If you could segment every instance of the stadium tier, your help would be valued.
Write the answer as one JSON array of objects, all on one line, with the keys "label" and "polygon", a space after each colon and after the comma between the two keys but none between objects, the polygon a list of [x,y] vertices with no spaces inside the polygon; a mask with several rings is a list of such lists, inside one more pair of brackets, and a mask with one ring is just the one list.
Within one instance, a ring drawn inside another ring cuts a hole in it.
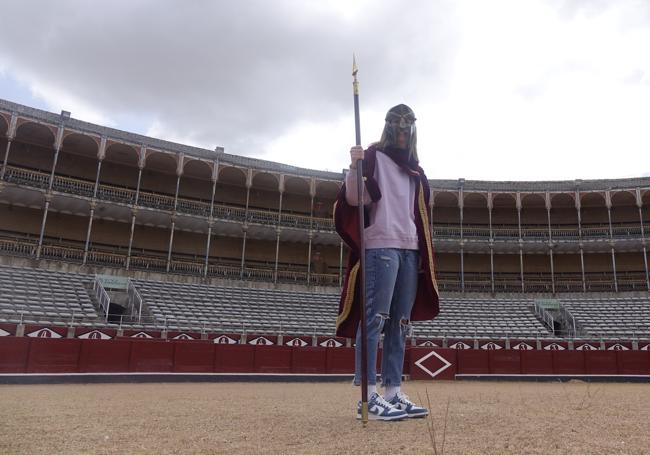
[{"label": "stadium tier", "polygon": [[[333,228],[332,207],[345,173],[320,171],[225,153],[222,147],[210,151],[83,122],[64,111],[59,115],[0,99],[0,262],[14,269],[2,268],[2,318],[54,321],[63,313],[74,314],[81,320],[102,323],[106,312],[91,289],[96,276],[119,276],[132,281],[122,322],[134,324],[134,295],[143,300],[143,316],[157,325],[183,327],[219,326],[223,329],[331,335],[348,250]],[[434,321],[415,325],[416,336],[434,337],[529,336],[567,335],[578,336],[634,336],[648,333],[650,286],[647,244],[650,219],[650,177],[621,179],[521,182],[454,180],[431,180],[429,216],[436,254],[436,277],[442,294],[442,314]],[[534,305],[539,296],[555,297],[563,307],[549,310]]]}]

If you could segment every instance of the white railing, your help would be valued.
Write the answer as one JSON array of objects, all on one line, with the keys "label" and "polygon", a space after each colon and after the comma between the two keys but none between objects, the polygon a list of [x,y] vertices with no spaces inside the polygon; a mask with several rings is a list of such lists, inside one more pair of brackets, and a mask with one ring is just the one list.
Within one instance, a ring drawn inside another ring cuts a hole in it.
[{"label": "white railing", "polygon": [[132,310],[130,315],[134,316],[133,312],[137,306],[138,323],[142,321],[142,305],[143,301],[141,296],[139,292],[135,287],[132,281],[129,278],[127,290],[128,298],[128,305]]},{"label": "white railing", "polygon": [[108,322],[110,303],[110,298],[108,294],[101,283],[99,276],[95,276],[93,284],[93,290],[98,301],[101,309],[105,311],[105,318]]}]

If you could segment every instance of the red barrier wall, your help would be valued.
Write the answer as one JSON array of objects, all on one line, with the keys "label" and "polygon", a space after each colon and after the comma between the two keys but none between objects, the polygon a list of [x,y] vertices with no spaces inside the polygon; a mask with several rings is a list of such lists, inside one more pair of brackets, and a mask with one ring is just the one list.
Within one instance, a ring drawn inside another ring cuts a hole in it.
[{"label": "red barrier wall", "polygon": [[488,352],[489,368],[489,372],[492,374],[521,374],[521,351],[517,350],[489,350]]},{"label": "red barrier wall", "polygon": [[630,375],[650,375],[650,352],[646,351],[617,351],[617,365],[619,374]]},{"label": "red barrier wall", "polygon": [[2,337],[0,340],[0,373],[25,373],[27,368],[27,362],[29,354],[30,344],[30,339],[21,337],[20,338],[12,337]]},{"label": "red barrier wall", "polygon": [[538,374],[553,374],[553,351],[544,351],[526,350],[524,351],[520,351],[521,361],[521,373],[533,375]]},{"label": "red barrier wall", "polygon": [[255,351],[255,347],[251,345],[237,345],[215,344],[215,349],[214,372],[250,373],[254,372]]},{"label": "red barrier wall", "polygon": [[584,353],[588,351],[551,351],[553,355],[553,369],[552,373],[557,374],[573,374],[580,375],[585,374],[584,357]]},{"label": "red barrier wall", "polygon": [[585,374],[594,374],[613,375],[618,374],[617,359],[617,351],[584,351],[585,367]]},{"label": "red barrier wall", "polygon": [[131,341],[126,339],[110,340],[91,340],[81,340],[81,351],[79,359],[79,372],[86,373],[94,373],[109,372],[114,373],[130,371],[129,364],[131,353]]},{"label": "red barrier wall", "polygon": [[174,344],[175,348],[173,362],[173,372],[199,373],[210,373],[214,371],[215,349],[215,345],[208,341],[179,341]]},{"label": "red barrier wall", "polygon": [[489,362],[488,351],[480,350],[457,350],[457,369],[458,374],[485,374],[489,373]]},{"label": "red barrier wall", "polygon": [[175,343],[171,342],[155,340],[132,340],[130,362],[130,371],[135,372],[170,372],[173,370],[174,350]]},{"label": "red barrier wall", "polygon": [[79,357],[81,350],[81,340],[75,339],[62,339],[32,338],[31,340],[27,366],[27,373],[57,373],[78,372]]},{"label": "red barrier wall", "polygon": [[334,348],[313,347],[308,349],[302,348],[293,348],[292,352],[291,371],[293,373],[308,374],[320,374],[327,371],[327,351]]},{"label": "red barrier wall", "polygon": [[354,348],[348,348],[340,347],[338,348],[328,348],[326,356],[327,362],[327,367],[326,372],[329,374],[347,374],[354,373]]},{"label": "red barrier wall", "polygon": [[292,357],[292,347],[280,346],[265,346],[255,345],[254,362],[254,371],[258,373],[281,373],[286,374],[291,373]]}]

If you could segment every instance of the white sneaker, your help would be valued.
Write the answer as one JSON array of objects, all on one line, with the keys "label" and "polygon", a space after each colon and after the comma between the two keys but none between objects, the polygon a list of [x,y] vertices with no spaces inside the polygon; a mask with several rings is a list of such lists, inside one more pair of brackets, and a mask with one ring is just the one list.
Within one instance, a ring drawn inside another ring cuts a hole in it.
[{"label": "white sneaker", "polygon": [[[375,392],[369,397],[368,404],[368,420],[375,420],[392,421],[401,420],[407,418],[408,414],[404,411],[395,407],[384,399],[382,396]],[[361,401],[359,401],[357,408],[357,419],[362,419],[361,406]]]},{"label": "white sneaker", "polygon": [[413,418],[424,417],[428,416],[429,412],[426,408],[415,405],[409,398],[408,396],[400,391],[388,402],[391,405],[396,409],[401,410],[407,414],[409,418]]}]

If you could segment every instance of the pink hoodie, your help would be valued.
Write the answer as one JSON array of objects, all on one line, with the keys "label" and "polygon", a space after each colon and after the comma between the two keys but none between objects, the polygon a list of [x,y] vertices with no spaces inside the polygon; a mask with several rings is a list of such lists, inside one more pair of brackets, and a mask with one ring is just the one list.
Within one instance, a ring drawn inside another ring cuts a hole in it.
[{"label": "pink hoodie", "polygon": [[[369,205],[369,225],[364,230],[365,244],[366,249],[379,248],[390,248],[418,250],[418,237],[415,224],[414,215],[415,181],[388,156],[379,150],[376,155],[376,163],[374,171],[374,177],[378,184],[382,197],[376,203],[372,203],[364,184],[364,205]],[[354,206],[358,206],[357,181],[356,169],[346,173],[346,200],[348,204]]]}]

